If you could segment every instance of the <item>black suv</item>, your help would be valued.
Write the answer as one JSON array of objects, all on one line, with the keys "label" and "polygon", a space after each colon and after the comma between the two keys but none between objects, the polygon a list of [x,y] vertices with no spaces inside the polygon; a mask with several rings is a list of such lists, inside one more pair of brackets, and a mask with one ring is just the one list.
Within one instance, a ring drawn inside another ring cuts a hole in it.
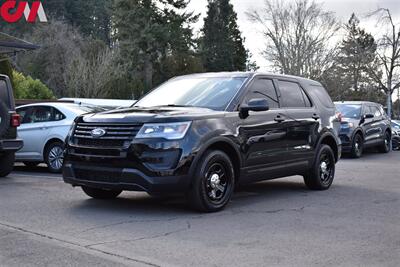
[{"label": "black suv", "polygon": [[382,153],[387,153],[390,151],[391,141],[391,123],[382,106],[382,105],[372,102],[350,101],[345,102],[337,102],[335,103],[342,119],[340,131],[340,137],[343,147],[343,152],[349,153],[352,157],[357,158],[361,157],[365,147],[378,147]]},{"label": "black suv", "polygon": [[66,152],[63,171],[64,181],[75,186],[81,186],[84,192],[92,198],[108,199],[117,197],[123,190],[144,191],[154,195],[176,193],[185,194],[191,205],[198,210],[210,212],[222,209],[229,201],[236,185],[294,175],[302,175],[307,186],[315,190],[326,190],[331,186],[335,172],[335,164],[342,154],[338,132],[340,125],[337,121],[334,104],[320,83],[298,77],[255,73],[205,73],[174,78],[160,86],[142,98],[131,108],[81,116],[77,118],[66,141]]},{"label": "black suv", "polygon": [[15,152],[22,148],[23,144],[22,140],[17,140],[17,128],[20,124],[20,119],[19,115],[15,111],[15,107],[12,88],[10,81],[8,77],[0,74],[0,177],[4,177],[8,175],[12,170],[14,165],[15,156]]}]

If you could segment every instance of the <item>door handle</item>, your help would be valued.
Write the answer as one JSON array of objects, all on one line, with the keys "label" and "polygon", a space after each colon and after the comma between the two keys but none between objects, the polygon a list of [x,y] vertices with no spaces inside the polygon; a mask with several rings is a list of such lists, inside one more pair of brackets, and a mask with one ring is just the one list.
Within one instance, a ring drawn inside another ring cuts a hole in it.
[{"label": "door handle", "polygon": [[283,122],[284,121],[286,120],[282,117],[278,115],[279,116],[275,117],[274,121],[275,121],[279,123]]},{"label": "door handle", "polygon": [[312,117],[315,121],[316,120],[320,119],[320,116],[316,114],[313,114]]}]

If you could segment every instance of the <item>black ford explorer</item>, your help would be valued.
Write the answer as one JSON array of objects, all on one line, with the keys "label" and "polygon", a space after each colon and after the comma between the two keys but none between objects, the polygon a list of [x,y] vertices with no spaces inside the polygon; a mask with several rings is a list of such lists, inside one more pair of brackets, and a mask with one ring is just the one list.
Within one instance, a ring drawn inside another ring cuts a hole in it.
[{"label": "black ford explorer", "polygon": [[197,210],[211,212],[221,210],[231,198],[236,185],[300,174],[309,188],[315,190],[326,190],[332,185],[335,172],[335,164],[340,158],[341,148],[338,132],[340,124],[336,117],[334,104],[320,83],[298,77],[256,73],[205,73],[174,78],[163,84],[145,96],[132,107],[78,117],[67,138],[63,175],[65,182],[82,188],[92,198],[109,199],[117,197],[123,190],[134,191],[145,191],[153,195],[179,193],[186,196],[190,204]]}]

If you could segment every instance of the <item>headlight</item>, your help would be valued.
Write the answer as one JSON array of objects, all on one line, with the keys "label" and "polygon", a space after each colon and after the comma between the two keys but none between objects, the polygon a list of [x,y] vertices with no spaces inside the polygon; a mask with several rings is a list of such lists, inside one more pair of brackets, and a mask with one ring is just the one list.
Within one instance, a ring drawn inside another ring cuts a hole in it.
[{"label": "headlight", "polygon": [[68,135],[68,136],[72,136],[73,133],[76,125],[76,123],[74,120],[69,130]]},{"label": "headlight", "polygon": [[175,140],[182,139],[186,134],[192,122],[180,122],[178,123],[162,123],[148,124],[144,124],[136,136],[136,138],[164,138],[170,140]]},{"label": "headlight", "polygon": [[349,127],[352,128],[354,127],[354,124],[350,122],[349,124],[348,122]]}]

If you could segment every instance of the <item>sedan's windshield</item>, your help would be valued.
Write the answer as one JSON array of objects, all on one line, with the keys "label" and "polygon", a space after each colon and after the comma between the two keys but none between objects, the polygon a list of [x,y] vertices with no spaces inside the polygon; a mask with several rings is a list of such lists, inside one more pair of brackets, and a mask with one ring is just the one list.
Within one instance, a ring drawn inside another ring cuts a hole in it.
[{"label": "sedan's windshield", "polygon": [[337,104],[336,106],[338,110],[344,118],[360,119],[361,117],[361,105],[355,104]]},{"label": "sedan's windshield", "polygon": [[159,87],[145,96],[134,105],[136,107],[147,107],[170,106],[188,106],[208,108],[216,110],[225,110],[230,102],[237,93],[243,84],[246,78],[213,77],[184,77],[182,78],[174,79],[163,84]]}]

